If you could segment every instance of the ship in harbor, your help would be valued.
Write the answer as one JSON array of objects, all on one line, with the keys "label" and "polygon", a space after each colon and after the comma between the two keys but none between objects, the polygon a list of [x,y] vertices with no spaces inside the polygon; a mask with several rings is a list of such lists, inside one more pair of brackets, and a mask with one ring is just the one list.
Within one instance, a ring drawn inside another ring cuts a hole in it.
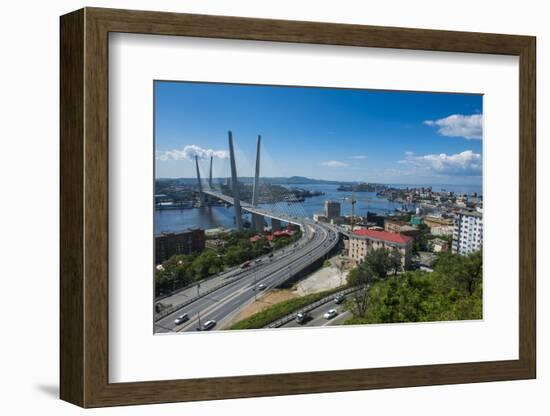
[{"label": "ship in harbor", "polygon": [[359,183],[357,184],[341,184],[337,189],[337,191],[354,192],[384,192],[387,188],[384,184],[369,183]]}]

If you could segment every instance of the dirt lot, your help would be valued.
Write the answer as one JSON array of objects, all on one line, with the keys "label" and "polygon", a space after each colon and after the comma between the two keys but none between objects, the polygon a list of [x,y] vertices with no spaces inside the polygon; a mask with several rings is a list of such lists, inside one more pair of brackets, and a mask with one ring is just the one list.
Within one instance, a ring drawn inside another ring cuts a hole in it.
[{"label": "dirt lot", "polygon": [[305,296],[305,295],[335,288],[345,283],[348,273],[347,269],[341,276],[336,264],[338,260],[338,256],[334,256],[328,260],[332,265],[320,268],[299,282],[291,289],[275,289],[265,293],[255,302],[247,306],[238,314],[225,324],[224,328],[228,327],[274,304],[290,299]]},{"label": "dirt lot", "polygon": [[303,296],[305,295],[335,288],[342,285],[346,282],[348,271],[344,271],[341,276],[336,265],[338,261],[338,256],[334,256],[329,259],[330,266],[325,266],[311,274],[307,277],[296,284],[297,291],[299,296]]},{"label": "dirt lot", "polygon": [[244,319],[274,304],[290,299],[295,298],[299,296],[295,290],[287,289],[273,289],[260,298],[255,302],[247,306],[228,323],[227,326]]}]

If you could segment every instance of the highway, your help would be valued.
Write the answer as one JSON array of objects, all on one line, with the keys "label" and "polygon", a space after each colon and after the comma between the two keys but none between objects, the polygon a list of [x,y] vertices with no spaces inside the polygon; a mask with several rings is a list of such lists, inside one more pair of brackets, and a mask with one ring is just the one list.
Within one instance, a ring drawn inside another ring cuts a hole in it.
[{"label": "highway", "polygon": [[[343,304],[336,304],[332,301],[322,305],[310,311],[309,314],[311,315],[312,319],[303,324],[299,324],[294,319],[278,328],[294,328],[313,327],[328,326],[339,325],[352,316],[350,312],[344,310]],[[323,315],[330,309],[336,309],[338,313],[333,319],[326,319]]]},{"label": "highway", "polygon": [[[264,292],[281,284],[306,268],[312,263],[323,257],[332,250],[338,242],[338,233],[333,227],[326,224],[321,224],[305,218],[290,217],[285,214],[273,213],[243,203],[243,209],[266,216],[275,217],[286,222],[291,222],[300,226],[302,230],[303,236],[294,246],[288,246],[283,250],[277,251],[271,259],[264,255],[261,259],[261,263],[254,263],[254,266],[242,273],[239,278],[225,286],[218,289],[155,323],[155,333],[165,333],[195,331],[198,326],[209,320],[214,320],[218,323],[212,330],[220,329],[232,319],[237,313],[263,293],[253,288],[262,283],[266,286]],[[174,322],[176,317],[186,312],[190,318],[187,322],[178,326]],[[224,195],[224,201],[229,198]]]}]

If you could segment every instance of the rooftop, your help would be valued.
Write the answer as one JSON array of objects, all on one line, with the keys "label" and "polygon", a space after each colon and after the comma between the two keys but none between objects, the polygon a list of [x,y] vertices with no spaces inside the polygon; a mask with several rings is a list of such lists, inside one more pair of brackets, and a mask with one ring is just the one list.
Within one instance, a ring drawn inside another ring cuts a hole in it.
[{"label": "rooftop", "polygon": [[354,235],[372,238],[384,241],[396,243],[401,244],[406,244],[413,240],[412,237],[396,233],[392,233],[387,231],[381,231],[369,229],[361,229],[353,232]]},{"label": "rooftop", "polygon": [[475,211],[471,211],[461,210],[460,212],[459,210],[459,215],[466,216],[470,216],[482,218],[482,214],[479,212]]},{"label": "rooftop", "polygon": [[385,220],[386,223],[390,223],[399,225],[403,226],[408,224],[408,222],[399,219],[395,219],[387,218]]},{"label": "rooftop", "polygon": [[432,216],[426,216],[425,219],[425,221],[430,222],[432,222],[444,225],[448,225],[452,224],[452,221],[453,220],[440,217]]},{"label": "rooftop", "polygon": [[178,231],[162,231],[159,233],[155,234],[155,237],[161,237],[175,235],[179,235],[191,233],[202,232],[204,233],[204,229],[198,228],[188,228]]}]

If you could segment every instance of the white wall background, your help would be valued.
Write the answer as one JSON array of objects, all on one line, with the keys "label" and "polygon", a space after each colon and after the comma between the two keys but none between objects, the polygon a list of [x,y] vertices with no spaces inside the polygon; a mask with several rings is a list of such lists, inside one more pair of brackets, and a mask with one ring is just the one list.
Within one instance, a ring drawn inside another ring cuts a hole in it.
[{"label": "white wall background", "polygon": [[542,303],[550,300],[550,294],[543,278],[549,262],[543,257],[550,229],[542,214],[549,209],[548,191],[543,195],[543,182],[549,178],[543,163],[550,160],[550,147],[543,139],[544,103],[550,101],[549,66],[545,65],[550,53],[550,28],[544,2],[532,0],[514,1],[463,1],[445,4],[440,1],[416,1],[370,2],[345,0],[333,1],[307,1],[287,0],[269,1],[235,0],[228,2],[209,0],[154,1],[150,0],[88,1],[54,0],[47,2],[21,0],[4,4],[0,20],[2,60],[0,66],[0,175],[2,198],[0,209],[0,245],[2,301],[0,307],[2,338],[0,345],[0,408],[4,414],[40,414],[73,415],[84,411],[58,400],[58,121],[59,55],[58,16],[84,6],[96,6],[287,19],[536,35],[538,39],[538,196],[538,305],[539,355],[537,380],[299,396],[117,408],[87,411],[88,414],[119,415],[209,415],[213,414],[268,415],[314,413],[320,415],[332,415],[340,413],[430,415],[515,414],[546,415],[550,407],[550,361],[544,356],[549,332],[542,329],[549,312]]}]

